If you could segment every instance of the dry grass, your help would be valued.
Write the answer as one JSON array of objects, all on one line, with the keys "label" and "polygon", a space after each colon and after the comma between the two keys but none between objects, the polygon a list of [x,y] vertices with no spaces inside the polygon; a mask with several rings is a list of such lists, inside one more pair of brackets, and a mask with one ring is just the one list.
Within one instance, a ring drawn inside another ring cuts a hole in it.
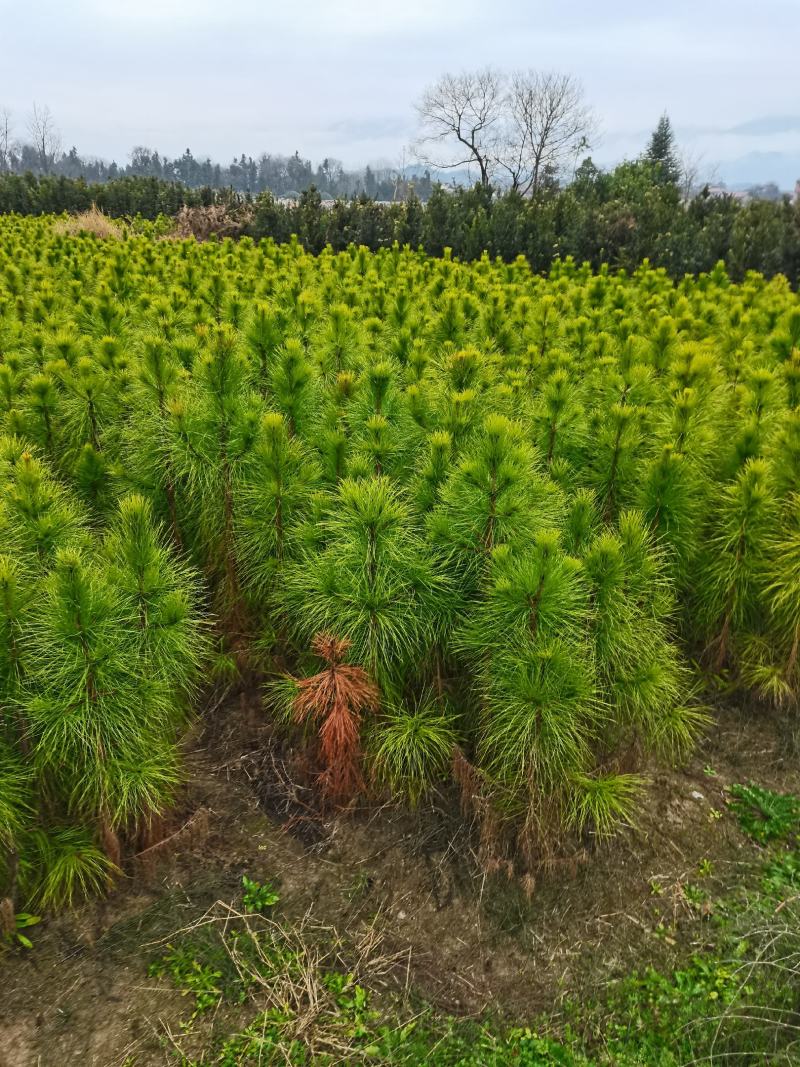
[{"label": "dry grass", "polygon": [[[153,944],[165,945],[201,943],[216,944],[227,959],[224,969],[241,994],[228,1006],[228,1023],[246,1018],[252,1021],[245,1032],[258,1048],[268,1027],[272,1033],[270,1062],[289,1062],[296,1043],[301,1043],[313,1062],[324,1056],[326,1062],[341,1064],[363,1061],[363,1052],[353,1028],[344,1017],[331,976],[337,974],[343,977],[345,990],[354,991],[357,986],[374,991],[408,989],[410,970],[409,951],[386,951],[379,912],[365,928],[345,939],[332,927],[315,920],[309,911],[295,924],[280,923],[264,915],[242,911],[219,899],[201,918]],[[179,1056],[207,1048],[212,1029],[218,1028],[226,1008],[222,998],[207,1019],[195,1018],[191,1027],[184,1026],[178,1031],[165,1025],[165,1036]],[[245,1010],[235,1007],[237,999]]]},{"label": "dry grass", "polygon": [[199,241],[204,241],[214,238],[241,236],[252,219],[252,211],[244,207],[233,209],[225,204],[214,204],[207,206],[183,206],[175,217],[173,229],[168,236],[174,239],[184,239],[193,238]]},{"label": "dry grass", "polygon": [[54,228],[57,233],[73,236],[84,234],[89,234],[102,239],[120,239],[124,230],[124,225],[117,220],[112,219],[101,211],[96,204],[92,204],[91,208],[69,218],[56,222]]}]

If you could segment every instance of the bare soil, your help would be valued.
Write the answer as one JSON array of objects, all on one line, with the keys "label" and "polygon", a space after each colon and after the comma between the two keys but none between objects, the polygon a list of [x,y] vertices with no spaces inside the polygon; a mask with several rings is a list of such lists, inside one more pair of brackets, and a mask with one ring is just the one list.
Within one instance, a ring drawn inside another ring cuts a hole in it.
[{"label": "bare soil", "polygon": [[525,893],[516,879],[482,873],[475,860],[473,837],[447,796],[415,813],[377,804],[340,816],[320,814],[310,791],[297,784],[290,753],[280,752],[256,710],[244,703],[218,712],[191,755],[192,776],[168,846],[140,859],[128,880],[107,898],[33,928],[34,950],[0,955],[0,1067],[116,1067],[171,1063],[167,1034],[187,1012],[187,1003],[167,982],[148,977],[148,963],[161,954],[171,934],[197,919],[215,900],[236,900],[243,875],[278,886],[281,918],[290,921],[306,915],[347,935],[378,923],[392,952],[402,952],[408,964],[398,979],[447,1014],[476,1014],[489,1010],[523,1021],[541,1011],[557,1013],[565,997],[596,996],[607,981],[649,963],[663,966],[705,943],[709,929],[702,910],[688,901],[684,886],[701,882],[710,897],[737,882],[758,859],[758,852],[726,810],[725,788],[733,783],[751,780],[774,789],[800,792],[798,761],[787,756],[779,720],[760,709],[720,707],[713,729],[686,768],[654,771],[635,824],[576,862],[561,864]]}]

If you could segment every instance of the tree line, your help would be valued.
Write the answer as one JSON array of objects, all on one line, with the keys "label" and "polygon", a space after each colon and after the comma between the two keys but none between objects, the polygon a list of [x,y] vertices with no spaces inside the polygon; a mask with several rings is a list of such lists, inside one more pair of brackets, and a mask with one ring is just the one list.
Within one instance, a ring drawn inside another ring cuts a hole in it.
[{"label": "tree line", "polygon": [[[225,188],[253,196],[268,190],[278,197],[295,197],[313,185],[327,198],[346,197],[362,194],[380,200],[393,200],[404,195],[412,179],[396,168],[369,166],[348,171],[338,159],[328,158],[316,164],[296,153],[289,155],[263,152],[256,156],[241,153],[226,164],[195,156],[189,147],[175,158],[145,146],[135,146],[126,165],[81,154],[75,145],[63,151],[60,133],[49,108],[34,104],[23,137],[16,138],[10,110],[0,108],[0,174],[51,176],[83,180],[92,184],[115,182],[125,178],[154,178],[160,181],[184,184],[188,189]],[[430,195],[434,180],[429,169],[415,168],[413,179],[416,195],[424,200]]]},{"label": "tree line", "polygon": [[449,191],[438,185],[425,205],[414,195],[400,202],[385,205],[365,195],[339,199],[327,207],[315,187],[303,192],[296,201],[282,202],[267,191],[254,198],[228,190],[195,189],[149,177],[126,177],[100,184],[54,176],[0,175],[0,212],[27,215],[83,212],[94,203],[109,216],[153,220],[176,215],[184,206],[194,210],[223,204],[237,235],[286,241],[295,233],[305,248],[316,253],[329,244],[338,251],[353,243],[375,250],[397,243],[438,255],[450,254],[462,260],[476,260],[484,253],[510,261],[523,254],[536,272],[546,272],[557,258],[632,270],[645,259],[676,277],[711,270],[718,260],[725,260],[732,277],[740,280],[748,270],[785,275],[795,287],[800,281],[800,205],[785,198],[779,202],[753,201],[744,204],[729,196],[716,196],[704,190],[685,203],[677,186],[660,175],[657,164],[645,159],[623,164],[611,172],[604,172],[587,160],[567,187],[547,187],[533,197],[479,185]]},{"label": "tree line", "polygon": [[[675,277],[707,271],[723,259],[736,280],[752,269],[768,276],[783,274],[796,286],[800,280],[800,202],[788,199],[742,201],[704,186],[693,190],[667,115],[662,116],[641,155],[610,170],[600,169],[588,156],[575,168],[573,159],[590,144],[595,121],[576,82],[564,77],[515,74],[506,80],[483,72],[442,79],[421,99],[419,156],[444,173],[449,166],[476,180],[474,185],[431,183],[426,197],[407,184],[393,202],[383,202],[374,175],[360,191],[351,187],[331,198],[332,172],[302,172],[313,181],[288,199],[267,188],[253,193],[250,181],[218,187],[216,174],[192,173],[186,156],[186,180],[149,173],[158,153],[134,152],[128,173],[95,181],[53,172],[0,172],[0,213],[31,215],[86,211],[93,203],[110,216],[151,220],[211,208],[224,208],[222,234],[288,241],[294,234],[309,251],[360,245],[374,251],[397,242],[439,256],[447,253],[466,261],[484,254],[510,261],[522,254],[536,271],[547,272],[554,260],[564,258],[631,271],[645,259]],[[39,111],[36,143],[42,167],[56,156],[49,113]]]}]

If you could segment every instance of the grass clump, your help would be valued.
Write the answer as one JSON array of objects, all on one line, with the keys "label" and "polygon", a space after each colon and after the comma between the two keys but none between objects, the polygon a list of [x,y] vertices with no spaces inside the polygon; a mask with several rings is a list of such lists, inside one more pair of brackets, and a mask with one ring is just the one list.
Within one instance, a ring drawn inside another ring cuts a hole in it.
[{"label": "grass clump", "polygon": [[124,224],[117,220],[111,218],[93,203],[90,208],[64,219],[57,221],[54,226],[54,232],[69,236],[79,236],[90,235],[102,240],[121,240],[124,230]]}]

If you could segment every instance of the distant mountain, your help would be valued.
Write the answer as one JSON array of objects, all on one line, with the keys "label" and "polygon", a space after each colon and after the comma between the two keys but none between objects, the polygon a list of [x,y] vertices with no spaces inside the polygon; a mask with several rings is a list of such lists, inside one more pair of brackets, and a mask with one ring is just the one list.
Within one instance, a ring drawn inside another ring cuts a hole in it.
[{"label": "distant mountain", "polygon": [[753,119],[729,128],[725,132],[729,134],[752,136],[766,136],[790,133],[800,133],[800,116],[765,116]]},{"label": "distant mountain", "polygon": [[718,178],[731,187],[741,187],[773,181],[785,192],[793,192],[796,182],[800,177],[800,149],[796,152],[751,152],[736,159],[719,163]]}]

